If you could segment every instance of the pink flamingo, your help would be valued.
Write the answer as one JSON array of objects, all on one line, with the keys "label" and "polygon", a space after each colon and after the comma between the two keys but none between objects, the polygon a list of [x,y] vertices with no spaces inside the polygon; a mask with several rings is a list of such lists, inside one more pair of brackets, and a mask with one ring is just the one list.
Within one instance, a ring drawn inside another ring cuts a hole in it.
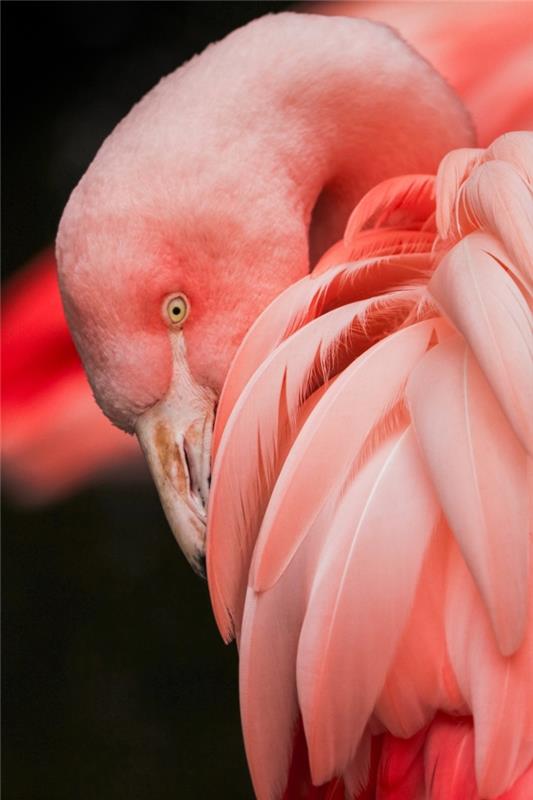
[{"label": "pink flamingo", "polygon": [[280,14],[251,23],[165,79],[137,105],[109,138],[69,200],[58,233],[59,274],[67,317],[98,403],[116,425],[139,436],[171,526],[189,561],[200,569],[205,551],[207,503],[207,571],[214,612],[223,636],[239,642],[242,721],[250,769],[257,797],[526,798],[533,794],[533,648],[526,460],[531,452],[531,351],[532,135],[504,135],[485,150],[475,149],[468,118],[450,89],[430,67],[388,29],[368,22]]},{"label": "pink flamingo", "polygon": [[[139,463],[135,445],[103,419],[94,403],[79,360],[72,352],[70,337],[58,299],[54,278],[55,260],[50,250],[26,267],[24,280],[15,278],[13,288],[8,285],[3,302],[2,336],[4,355],[2,464],[5,478],[21,502],[44,502],[63,495],[94,479],[119,477],[124,469]],[[332,2],[301,3],[295,8],[323,14],[358,16],[389,24],[438,70],[457,92],[470,112],[481,144],[485,146],[506,130],[533,128],[533,91],[527,67],[530,61],[533,31],[533,3],[495,1],[475,3]],[[29,308],[38,301],[41,310],[39,328],[27,324],[20,301]],[[40,351],[42,363],[52,368],[46,379],[35,371],[34,356],[36,349]],[[56,332],[53,337],[42,337],[43,324]],[[66,424],[65,407],[70,410],[70,425]],[[44,262],[48,264],[49,278],[44,278]],[[5,365],[9,363],[19,364],[14,371]]]}]

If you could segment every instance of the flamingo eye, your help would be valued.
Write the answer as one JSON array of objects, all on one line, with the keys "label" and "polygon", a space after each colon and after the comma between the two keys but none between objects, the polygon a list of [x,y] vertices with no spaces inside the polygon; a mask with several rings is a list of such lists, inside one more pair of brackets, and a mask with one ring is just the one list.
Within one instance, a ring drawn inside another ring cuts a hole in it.
[{"label": "flamingo eye", "polygon": [[167,299],[164,304],[164,314],[166,321],[170,323],[173,326],[177,326],[182,325],[189,313],[189,303],[184,294],[176,294]]}]

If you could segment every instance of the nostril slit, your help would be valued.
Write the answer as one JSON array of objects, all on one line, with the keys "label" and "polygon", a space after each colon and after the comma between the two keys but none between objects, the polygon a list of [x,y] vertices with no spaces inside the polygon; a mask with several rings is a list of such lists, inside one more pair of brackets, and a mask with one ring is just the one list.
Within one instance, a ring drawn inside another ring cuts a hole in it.
[{"label": "nostril slit", "polygon": [[187,472],[189,485],[189,489],[192,495],[198,498],[198,489],[191,457],[188,451],[186,439],[183,442],[183,450]]},{"label": "nostril slit", "polygon": [[192,466],[189,455],[186,441],[184,439],[183,444],[183,450],[187,472],[189,479],[189,484],[192,485]]},{"label": "nostril slit", "polygon": [[191,495],[197,499],[205,510],[206,501],[203,495],[200,483],[190,454],[187,446],[187,442],[184,438],[183,445],[183,450],[189,481],[189,488]]}]

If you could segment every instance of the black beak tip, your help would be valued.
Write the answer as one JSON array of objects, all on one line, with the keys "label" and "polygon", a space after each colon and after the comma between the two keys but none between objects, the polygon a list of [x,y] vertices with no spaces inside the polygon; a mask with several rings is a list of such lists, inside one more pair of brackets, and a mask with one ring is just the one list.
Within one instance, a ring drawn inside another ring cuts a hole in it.
[{"label": "black beak tip", "polygon": [[197,575],[202,578],[206,580],[206,559],[205,555],[200,555],[195,559],[194,569]]}]

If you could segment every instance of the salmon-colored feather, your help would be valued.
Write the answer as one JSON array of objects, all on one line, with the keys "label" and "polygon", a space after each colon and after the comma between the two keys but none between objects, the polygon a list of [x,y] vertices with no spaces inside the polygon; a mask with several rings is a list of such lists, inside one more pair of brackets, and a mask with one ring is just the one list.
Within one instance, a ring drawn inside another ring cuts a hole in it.
[{"label": "salmon-colored feather", "polygon": [[428,789],[431,800],[479,800],[475,777],[471,768],[474,746],[473,727],[468,719],[454,720],[438,717],[427,733],[424,750],[424,759],[425,785]]},{"label": "salmon-colored feather", "polygon": [[456,212],[457,225],[455,235],[459,238],[474,230],[482,230],[493,235],[501,241],[509,256],[511,268],[516,277],[530,292],[533,287],[533,271],[531,255],[533,247],[533,198],[532,187],[527,185],[510,164],[502,161],[490,161],[477,166],[459,191]]},{"label": "salmon-colored feather", "polygon": [[[334,310],[316,319],[284,341],[261,365],[240,395],[224,431],[214,472],[214,489],[211,496],[210,563],[217,563],[217,570],[210,583],[215,615],[226,639],[231,635],[232,628],[227,613],[233,621],[240,618],[250,563],[261,520],[271,493],[279,467],[295,435],[299,410],[315,389],[329,377],[328,360],[330,369],[335,370],[335,355],[327,355],[335,345],[340,349],[343,339],[349,339],[354,322],[370,307],[371,301],[360,301]],[[242,442],[248,442],[248,457],[255,468],[250,470],[248,461],[242,462]],[[272,403],[272,396],[278,396],[285,407],[281,417],[279,407]]]},{"label": "salmon-colored feather", "polygon": [[521,645],[526,625],[528,585],[527,567],[529,554],[526,454],[510,426],[471,351],[460,338],[452,338],[434,348],[414,370],[407,387],[407,395],[416,433],[444,512],[487,605],[501,651],[509,655]]},{"label": "salmon-colored feather", "polygon": [[[324,548],[302,630],[297,663],[299,694],[308,744],[312,775],[317,784],[342,772],[353,757],[382,687],[399,638],[410,610],[425,549],[439,516],[438,502],[422,463],[411,425],[391,437],[364,466],[344,495],[331,522],[334,538]],[[412,486],[412,491],[405,492],[405,485]],[[395,508],[394,517],[386,511]],[[410,531],[409,538],[402,534],[406,530]],[[350,677],[357,673],[356,682]]]},{"label": "salmon-colored feather", "polygon": [[[498,651],[487,615],[478,592],[462,558],[454,547],[451,554],[448,579],[446,618],[446,632],[451,660],[461,689],[473,712],[475,731],[475,754],[477,781],[481,796],[494,797],[500,794],[524,772],[533,759],[533,638],[530,625],[522,646],[512,657],[505,657]],[[527,577],[531,578],[533,565],[529,564]],[[533,606],[531,596],[529,602],[530,620]]]},{"label": "salmon-colored feather", "polygon": [[[325,314],[298,330],[273,351],[254,374],[238,399],[223,434],[214,471],[214,486],[210,506],[211,522],[209,544],[209,563],[218,565],[210,582],[212,599],[216,618],[225,638],[231,637],[234,623],[239,624],[250,563],[262,518],[284,459],[304,421],[318,401],[317,390],[338,373],[350,362],[395,326],[401,325],[419,304],[420,292],[407,289],[346,305]],[[249,458],[256,468],[251,470],[241,457],[243,442],[247,442]],[[272,396],[279,396],[278,407],[272,403]]]},{"label": "salmon-colored feather", "polygon": [[531,140],[531,133],[525,131],[513,131],[506,133],[494,140],[492,144],[486,150],[482,160],[487,161],[493,159],[509,163],[517,172],[526,184],[531,188],[533,185],[533,144]]},{"label": "salmon-colored feather", "polygon": [[319,567],[321,551],[329,530],[328,522],[334,507],[329,505],[318,518],[305,542],[280,580],[269,592],[259,594],[249,587],[246,599],[239,646],[240,662],[240,697],[243,728],[252,778],[258,798],[279,798],[287,781],[293,738],[299,713],[295,666],[299,639],[313,577]]},{"label": "salmon-colored feather", "polygon": [[216,456],[222,433],[233,407],[248,381],[262,362],[285,338],[316,317],[344,304],[381,295],[404,286],[418,286],[426,283],[434,264],[430,254],[425,252],[379,255],[339,266],[301,280],[281,294],[258,318],[243,341],[231,365],[219,402],[213,440],[213,452]]},{"label": "salmon-colored feather", "polygon": [[476,233],[468,236],[454,247],[443,259],[427,287],[449,318],[460,331],[472,349],[512,427],[529,454],[533,454],[533,416],[531,412],[533,401],[533,333],[528,306],[523,296],[498,259],[499,249],[496,241],[486,234]]},{"label": "salmon-colored feather", "polygon": [[358,233],[351,243],[349,250],[350,260],[355,260],[379,256],[396,256],[400,254],[431,253],[434,244],[435,236],[434,231],[405,230],[395,228],[379,229],[372,229]]},{"label": "salmon-colored feather", "polygon": [[436,707],[448,712],[459,709],[463,701],[450,664],[446,643],[444,619],[444,607],[446,592],[446,574],[443,565],[447,564],[450,536],[446,525],[441,517],[438,527],[434,532],[425,555],[410,615],[406,623],[383,689],[375,707],[375,715],[384,728],[396,737],[408,740],[432,721]]},{"label": "salmon-colored feather", "polygon": [[[496,142],[491,149],[453,152],[442,163],[435,189],[426,176],[387,181],[360,204],[342,243],[328,251],[314,273],[284,293],[258,321],[238,352],[228,379],[214,475],[211,580],[215,612],[227,636],[234,619],[241,653],[241,702],[248,757],[258,798],[278,798],[285,780],[295,796],[338,798],[339,790],[377,800],[525,799],[533,778],[532,631],[527,455],[531,432],[531,317],[524,243],[532,231],[524,192],[531,173],[521,134]],[[294,742],[301,741],[300,713],[310,774],[298,785],[291,762]],[[517,210],[513,232],[500,215],[505,203]],[[245,441],[251,459],[239,462]],[[335,259],[364,258],[335,267]],[[496,180],[497,198],[487,188]],[[402,206],[402,196],[416,199]]]},{"label": "salmon-colored feather", "polygon": [[[263,591],[273,585],[287,566],[320,510],[332,492],[338,494],[348,476],[349,470],[359,451],[384,413],[395,403],[413,366],[425,352],[436,323],[430,319],[400,331],[378,343],[348,367],[318,404],[308,419],[287,457],[275,486],[263,520],[253,560],[251,578],[252,584],[257,591]],[[357,416],[354,420],[354,400],[357,395],[360,399]],[[385,372],[388,378],[386,383],[379,379]]]},{"label": "salmon-colored feather", "polygon": [[386,228],[401,222],[406,229],[416,229],[425,222],[435,209],[435,177],[431,175],[407,175],[389,179],[370,190],[355,208],[347,224],[343,240],[345,248],[350,252],[358,234],[366,228]]},{"label": "salmon-colored feather", "polygon": [[460,188],[471,172],[480,161],[485,151],[480,148],[462,148],[451,151],[443,158],[439,167],[436,178],[436,194],[438,198],[436,213],[436,224],[440,237],[445,240],[450,236],[452,231],[457,232],[457,225],[455,219],[455,210],[458,192]]}]

